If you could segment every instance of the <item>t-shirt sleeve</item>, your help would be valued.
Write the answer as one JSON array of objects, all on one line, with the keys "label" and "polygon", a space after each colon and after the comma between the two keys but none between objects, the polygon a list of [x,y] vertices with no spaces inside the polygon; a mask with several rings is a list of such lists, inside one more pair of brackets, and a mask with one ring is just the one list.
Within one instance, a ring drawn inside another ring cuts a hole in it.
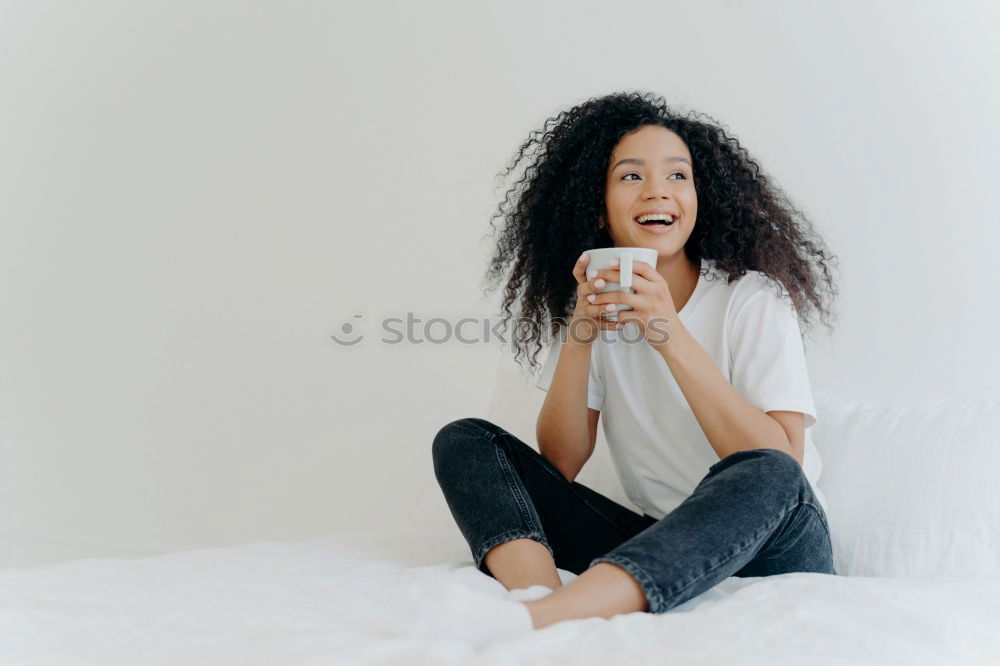
[{"label": "t-shirt sleeve", "polygon": [[[603,379],[598,366],[598,356],[596,347],[591,349],[591,361],[589,370],[588,391],[587,403],[589,408],[596,410],[601,410],[603,406],[604,390]],[[536,386],[546,392],[551,384],[558,360],[560,350],[565,343],[557,338],[550,346],[547,357],[542,366]]]},{"label": "t-shirt sleeve", "polygon": [[781,297],[769,286],[750,296],[733,318],[729,326],[731,384],[746,400],[763,411],[796,411],[804,414],[804,427],[808,428],[816,423],[817,416],[810,385],[801,334],[794,307],[784,290]]}]

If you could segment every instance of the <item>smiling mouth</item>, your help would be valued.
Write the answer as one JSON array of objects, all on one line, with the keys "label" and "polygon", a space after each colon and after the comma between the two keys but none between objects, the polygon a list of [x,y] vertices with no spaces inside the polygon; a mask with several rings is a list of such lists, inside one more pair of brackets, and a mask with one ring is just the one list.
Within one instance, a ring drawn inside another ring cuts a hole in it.
[{"label": "smiling mouth", "polygon": [[634,217],[632,220],[641,225],[649,227],[652,226],[660,226],[669,227],[679,219],[679,214],[664,210],[654,210],[652,211],[647,211]]}]

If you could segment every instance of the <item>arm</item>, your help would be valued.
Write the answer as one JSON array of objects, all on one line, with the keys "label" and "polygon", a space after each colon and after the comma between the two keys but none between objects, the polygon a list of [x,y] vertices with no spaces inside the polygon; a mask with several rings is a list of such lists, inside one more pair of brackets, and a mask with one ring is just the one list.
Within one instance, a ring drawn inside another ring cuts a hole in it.
[{"label": "arm", "polygon": [[589,408],[587,402],[591,347],[589,343],[577,341],[570,335],[562,349],[544,402],[540,411],[536,425],[536,436],[540,453],[559,470],[568,481],[573,481],[593,452],[596,440],[597,424],[600,412]]},{"label": "arm", "polygon": [[777,411],[765,412],[752,405],[727,381],[708,354],[686,328],[678,318],[671,322],[670,340],[667,344],[655,346],[668,365],[709,442],[721,459],[737,451],[762,448],[776,448],[789,454],[802,465],[803,461],[804,431],[802,414],[798,412]]}]

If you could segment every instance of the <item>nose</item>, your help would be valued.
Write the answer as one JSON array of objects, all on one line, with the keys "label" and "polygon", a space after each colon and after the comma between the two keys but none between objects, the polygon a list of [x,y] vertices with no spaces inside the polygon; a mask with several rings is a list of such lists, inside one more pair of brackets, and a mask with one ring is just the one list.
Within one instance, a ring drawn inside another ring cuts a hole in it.
[{"label": "nose", "polygon": [[655,179],[648,179],[645,185],[644,185],[642,193],[644,198],[648,198],[656,196],[666,198],[672,198],[668,184]]}]

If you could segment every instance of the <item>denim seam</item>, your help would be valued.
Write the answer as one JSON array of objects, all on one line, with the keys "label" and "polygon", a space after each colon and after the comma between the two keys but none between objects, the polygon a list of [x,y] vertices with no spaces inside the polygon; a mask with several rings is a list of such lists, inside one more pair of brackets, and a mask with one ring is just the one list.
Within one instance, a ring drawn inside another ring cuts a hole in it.
[{"label": "denim seam", "polygon": [[[532,519],[526,501],[520,491],[520,482],[516,474],[510,467],[510,462],[500,447],[495,447],[496,455],[501,467],[506,472],[508,484],[516,500],[523,520],[529,526],[527,530],[522,529],[510,531],[493,538],[480,547],[479,552],[475,558],[477,568],[489,550],[498,545],[514,538],[527,538],[532,537],[543,544],[555,558],[554,552],[544,535],[543,528]],[[488,440],[492,443],[498,433],[489,430],[475,423],[462,422],[462,426],[475,428],[486,436]]]},{"label": "denim seam", "polygon": [[[674,597],[683,592],[694,584],[741,554],[755,541],[759,538],[759,535],[773,528],[778,525],[799,502],[797,498],[794,503],[784,509],[777,520],[755,533],[746,543],[739,546],[736,551],[726,557],[717,564],[707,569],[676,589],[668,588],[666,595]],[[643,571],[641,574],[644,579],[650,582],[655,593],[654,598],[649,599],[650,611],[658,614],[660,606],[664,603],[663,596],[658,585]],[[637,565],[629,561],[637,570],[641,572]]]},{"label": "denim seam", "polygon": [[498,445],[494,450],[501,467],[505,472],[510,489],[516,500],[523,520],[533,530],[540,532],[544,529],[533,519],[529,510],[528,504],[521,491],[521,482],[517,474],[512,468],[509,460],[506,454]]},{"label": "denim seam", "polygon": [[[789,512],[796,511],[805,506],[812,507],[815,511],[815,506],[806,500],[799,500],[797,504],[792,507]],[[783,550],[778,553],[770,555],[762,559],[767,560],[772,560],[785,554],[788,550],[790,546],[786,546]],[[768,541],[773,541],[774,535],[772,535],[772,539]],[[789,515],[787,511],[785,515]],[[820,524],[823,524],[822,519]],[[791,537],[791,534],[787,535]]]},{"label": "denim seam", "polygon": [[827,519],[825,518],[824,513],[820,507],[808,501],[804,501],[801,503],[813,509],[825,527],[827,539],[830,544],[831,552],[833,548],[832,540],[832,536]]},{"label": "denim seam", "polygon": [[[818,505],[808,501],[809,500],[801,500],[797,508],[804,506],[811,508],[824,526],[825,528],[825,534],[832,553],[833,546],[832,543],[832,538],[829,526],[822,510]],[[834,567],[833,571],[833,575],[837,575]],[[782,551],[783,554],[786,551]],[[772,558],[767,559],[773,559],[773,555]]]},{"label": "denim seam", "polygon": [[[501,468],[507,476],[507,481],[511,491],[515,498],[523,521],[532,529],[537,532],[542,532],[542,526],[537,524],[533,519],[528,509],[527,502],[523,496],[520,489],[520,482],[517,475],[510,467],[510,462],[500,447],[495,447],[496,456]],[[485,433],[488,440],[492,443],[497,433],[493,432],[474,423],[463,422],[463,426],[471,426],[477,428],[480,432]]]},{"label": "denim seam", "polygon": [[476,567],[481,567],[483,561],[490,550],[499,545],[520,538],[530,538],[539,542],[547,548],[554,559],[555,555],[551,547],[543,534],[537,531],[523,530],[512,530],[492,538],[483,544],[479,549],[474,558]]},{"label": "denim seam", "polygon": [[802,500],[801,504],[812,508],[826,528],[828,532],[830,531],[828,521],[823,511],[820,507],[813,503],[806,500]]},{"label": "denim seam", "polygon": [[650,611],[655,613],[658,608],[662,607],[665,603],[658,584],[649,575],[630,559],[620,555],[604,555],[592,560],[588,568],[598,563],[606,562],[619,566],[632,575],[643,589],[648,602]]},{"label": "denim seam", "polygon": [[461,420],[456,423],[462,427],[468,428],[470,427],[474,428],[481,433],[483,433],[487,436],[490,441],[492,441],[496,434],[488,429],[483,427],[476,423],[471,423],[466,420]]}]

